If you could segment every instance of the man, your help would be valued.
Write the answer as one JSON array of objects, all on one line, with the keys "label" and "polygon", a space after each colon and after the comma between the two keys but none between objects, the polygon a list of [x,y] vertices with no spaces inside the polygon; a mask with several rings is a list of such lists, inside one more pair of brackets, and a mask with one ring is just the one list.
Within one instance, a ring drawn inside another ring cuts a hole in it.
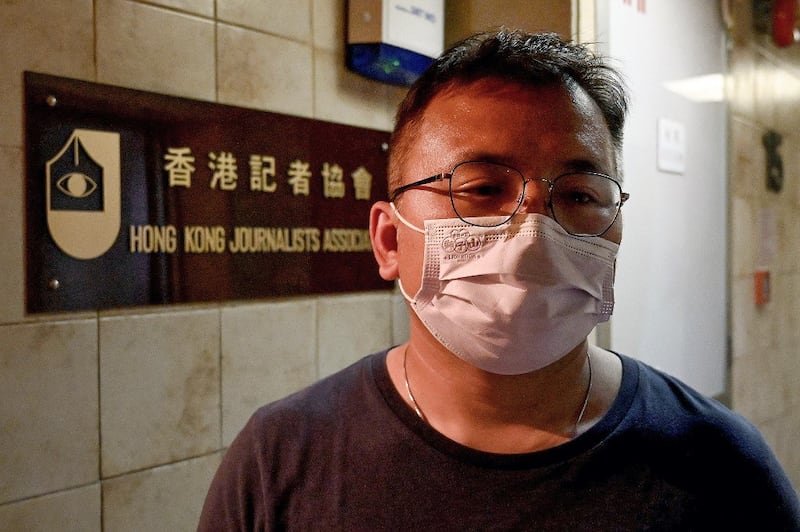
[{"label": "man", "polygon": [[445,53],[414,85],[398,112],[389,161],[390,200],[373,205],[370,222],[374,252],[382,278],[396,280],[410,307],[410,341],[371,356],[297,394],[258,410],[231,446],[209,491],[200,529],[358,530],[745,529],[783,530],[800,528],[797,496],[761,437],[747,422],[675,380],[629,358],[588,345],[587,335],[612,312],[614,262],[621,236],[620,208],[626,199],[618,172],[627,96],[617,74],[584,48],[560,41],[556,36],[502,32],[471,37]]}]

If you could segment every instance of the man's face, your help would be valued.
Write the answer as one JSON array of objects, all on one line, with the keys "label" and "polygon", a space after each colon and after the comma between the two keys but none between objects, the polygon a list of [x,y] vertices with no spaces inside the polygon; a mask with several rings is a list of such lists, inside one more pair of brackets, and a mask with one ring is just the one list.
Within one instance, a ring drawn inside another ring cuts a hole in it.
[{"label": "man's face", "polygon": [[[526,179],[535,179],[526,186],[526,199],[518,214],[537,213],[551,216],[546,206],[547,185],[539,182],[540,178],[552,179],[571,171],[592,171],[615,176],[614,153],[610,133],[600,110],[591,98],[579,87],[570,92],[560,84],[536,87],[524,86],[490,78],[464,85],[458,84],[436,95],[425,110],[421,121],[407,145],[408,155],[400,169],[400,185],[443,172],[448,172],[457,164],[465,161],[482,160],[502,163],[520,170]],[[406,191],[396,202],[403,217],[418,227],[424,227],[424,219],[456,218],[449,199],[447,182],[443,181]],[[424,236],[398,223],[397,238],[400,277],[406,293],[413,296],[419,288],[424,247]],[[621,222],[619,218],[603,238],[619,243],[621,236]]]}]

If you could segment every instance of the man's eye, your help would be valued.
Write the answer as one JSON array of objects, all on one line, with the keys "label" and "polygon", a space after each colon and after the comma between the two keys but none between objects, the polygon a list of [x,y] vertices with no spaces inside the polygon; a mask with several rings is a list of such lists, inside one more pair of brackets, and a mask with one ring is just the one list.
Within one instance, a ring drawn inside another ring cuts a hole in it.
[{"label": "man's eye", "polygon": [[596,199],[593,195],[583,191],[574,191],[569,194],[569,202],[576,204],[589,204],[596,203]]},{"label": "man's eye", "polygon": [[560,203],[565,206],[586,207],[592,207],[604,202],[596,191],[587,187],[572,187],[566,188],[558,187],[554,192],[553,201]]},{"label": "man's eye", "polygon": [[476,186],[469,190],[470,194],[481,196],[495,196],[503,194],[503,188],[495,184],[483,184],[485,185]]},{"label": "man's eye", "polygon": [[488,180],[471,180],[473,181],[460,183],[454,188],[453,192],[461,195],[473,197],[491,197],[502,196],[505,192],[505,188],[499,183]]}]

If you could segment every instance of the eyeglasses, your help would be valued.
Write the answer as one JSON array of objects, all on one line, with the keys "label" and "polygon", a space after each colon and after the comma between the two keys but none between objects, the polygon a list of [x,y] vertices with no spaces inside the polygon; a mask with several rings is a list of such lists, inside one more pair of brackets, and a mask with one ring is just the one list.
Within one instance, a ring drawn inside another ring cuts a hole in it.
[{"label": "eyeglasses", "polygon": [[[449,180],[449,194],[454,211],[461,220],[474,226],[493,227],[507,223],[518,211],[524,200],[526,186],[530,181],[548,183],[547,205],[554,220],[570,234],[576,236],[601,236],[614,224],[623,203],[630,197],[628,193],[622,192],[620,184],[608,175],[592,172],[572,172],[560,175],[553,179],[526,179],[519,170],[502,164],[482,161],[461,162],[449,172],[439,174],[404,185],[396,189],[390,196],[391,202],[409,189],[444,180]],[[500,222],[495,218],[484,222],[484,217],[500,216]]]}]

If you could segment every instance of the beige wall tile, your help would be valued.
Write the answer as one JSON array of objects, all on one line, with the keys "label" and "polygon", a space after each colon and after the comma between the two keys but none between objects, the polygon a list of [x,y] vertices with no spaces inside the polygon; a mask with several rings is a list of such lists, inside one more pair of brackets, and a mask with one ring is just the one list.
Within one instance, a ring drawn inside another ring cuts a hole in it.
[{"label": "beige wall tile", "polygon": [[24,317],[24,263],[23,258],[24,244],[23,240],[24,200],[23,152],[20,148],[0,148],[0,166],[3,170],[3,175],[0,179],[0,240],[3,244],[0,248],[0,269],[4,272],[0,279],[0,294],[3,294],[0,306],[0,323],[19,321]]},{"label": "beige wall tile", "polygon": [[491,29],[504,25],[531,31],[555,31],[568,38],[571,32],[571,9],[573,3],[569,0],[540,0],[533,2],[526,0],[505,0],[501,2],[488,2],[484,0],[461,0],[457,2],[446,2],[446,11],[447,23],[445,27],[446,42],[451,43],[476,31]]},{"label": "beige wall tile", "polygon": [[398,107],[405,97],[408,91],[408,87],[391,86],[387,85],[386,90],[387,90],[388,110],[390,114],[389,129],[390,131],[394,125],[394,116]]},{"label": "beige wall tile", "polygon": [[218,48],[218,93],[220,102],[276,112],[308,117],[312,116],[312,67],[311,46],[281,38],[227,25],[219,24],[217,36]]},{"label": "beige wall tile", "polygon": [[751,303],[753,295],[753,281],[751,276],[734,279],[731,284],[730,308],[731,332],[731,355],[733,358],[744,356],[753,351],[751,346],[749,325],[756,310],[754,305]]},{"label": "beige wall tile", "polygon": [[734,196],[731,201],[731,245],[732,249],[731,266],[732,274],[737,277],[744,276],[752,276],[756,266],[756,258],[758,247],[758,227],[755,222],[756,217],[752,210],[754,204],[743,198]]},{"label": "beige wall tile", "polygon": [[0,530],[8,531],[43,532],[49,532],[57,530],[61,532],[101,532],[101,505],[100,482],[88,486],[64,491],[9,504],[4,506],[0,506]]},{"label": "beige wall tile", "polygon": [[727,95],[731,112],[737,115],[751,117],[755,115],[755,94],[756,64],[755,53],[752,49],[739,47],[732,51],[728,81],[730,90]]},{"label": "beige wall tile", "polygon": [[162,6],[174,8],[183,11],[194,14],[210,17],[214,17],[214,0],[150,0],[150,3],[157,4]]},{"label": "beige wall tile", "polygon": [[125,0],[97,0],[97,75],[100,82],[161,93],[210,100],[215,99],[215,54],[213,22],[163,9]]},{"label": "beige wall tile", "polygon": [[791,189],[796,183],[789,182],[785,184],[785,190],[781,192],[782,198],[782,203],[780,211],[779,238],[778,246],[780,251],[775,262],[776,270],[785,273],[797,272],[800,264],[800,221],[795,213],[798,209],[791,202]]},{"label": "beige wall tile", "polygon": [[[793,198],[795,212],[800,212],[800,134],[794,134],[790,140],[792,146],[787,150],[784,151],[784,164],[786,169],[789,169],[789,179],[794,183]],[[800,268],[800,263],[797,267]]]},{"label": "beige wall tile", "polygon": [[797,132],[797,125],[800,124],[800,75],[786,69],[780,69],[775,71],[774,80],[772,89],[776,107],[775,128],[784,135],[788,135]]},{"label": "beige wall tile", "polygon": [[394,113],[398,102],[397,90],[377,81],[367,79],[346,69],[344,56],[338,52],[331,52],[315,48],[315,65],[314,118],[357,126],[388,131],[392,129]]},{"label": "beige wall tile", "polygon": [[292,40],[304,42],[310,42],[311,32],[311,17],[310,8],[311,0],[271,0],[267,2],[255,2],[247,0],[217,0],[217,13],[219,20],[248,27],[265,32],[285,37]]},{"label": "beige wall tile", "polygon": [[771,299],[770,304],[774,306],[774,314],[777,343],[780,353],[793,353],[788,360],[776,355],[776,361],[782,368],[782,375],[787,387],[793,389],[800,389],[800,361],[797,357],[797,347],[800,343],[800,303],[798,299],[800,295],[800,273],[794,272],[787,272],[775,276],[775,280],[771,284]]},{"label": "beige wall tile", "polygon": [[371,294],[362,294],[325,298],[318,303],[319,322],[318,331],[319,345],[318,349],[320,378],[327,376],[347,366],[369,354],[389,347],[391,342],[391,321],[392,305],[391,294],[386,292]]},{"label": "beige wall tile", "polygon": [[0,121],[0,145],[21,146],[23,142],[23,93],[22,72],[26,70],[90,80],[94,78],[93,1],[89,0],[27,0],[0,2],[0,34],[2,41],[0,48],[0,63],[3,71],[0,77],[0,107],[3,117]]},{"label": "beige wall tile", "polygon": [[730,11],[732,18],[735,22],[732,29],[731,35],[737,48],[747,47],[753,39],[752,2],[730,2]]},{"label": "beige wall tile", "polygon": [[227,446],[241,429],[254,410],[267,403],[283,397],[312,383],[316,378],[315,352],[317,343],[316,330],[316,304],[310,300],[287,302],[222,309],[222,391],[223,445]]},{"label": "beige wall tile", "polygon": [[116,532],[132,531],[191,531],[196,529],[205,496],[214,473],[221,460],[221,452],[210,455],[115,478],[103,482],[103,529]]},{"label": "beige wall tile", "polygon": [[740,413],[755,423],[760,423],[777,417],[782,413],[779,405],[783,404],[784,392],[781,382],[781,366],[776,362],[773,349],[770,355],[765,356],[763,350],[748,355],[734,358],[732,372],[733,408]]},{"label": "beige wall tile", "polygon": [[[800,196],[800,155],[800,131],[796,132],[794,130],[784,131],[783,140],[779,149],[784,169],[784,188],[781,194],[787,217],[790,221],[796,218],[796,213],[800,212],[798,200]],[[800,270],[800,263],[796,262],[792,262],[793,269]],[[800,107],[800,101],[798,101],[796,106]],[[797,119],[797,124],[800,124],[800,118]],[[796,248],[800,246],[796,246],[797,242],[793,242]]]},{"label": "beige wall tile", "polygon": [[[346,35],[345,31],[346,7],[346,0],[313,0],[312,10],[312,25],[313,43],[315,48],[344,54]],[[344,55],[341,60],[344,61]]]},{"label": "beige wall tile", "polygon": [[203,454],[218,448],[220,443],[219,396],[219,312],[215,310],[136,316],[122,316],[100,319],[100,354],[102,474],[106,477]]},{"label": "beige wall tile", "polygon": [[768,59],[762,53],[758,53],[755,58],[754,101],[754,117],[758,123],[768,128],[774,128],[776,116],[775,117],[776,107],[775,98],[776,66]]},{"label": "beige wall tile", "polygon": [[732,354],[734,358],[752,355],[776,347],[773,343],[774,335],[772,331],[774,330],[769,309],[756,307],[754,303],[754,282],[752,274],[733,279],[730,302],[731,308],[731,320]]},{"label": "beige wall tile", "polygon": [[401,293],[397,292],[392,294],[392,344],[396,345],[407,341],[409,337],[409,309],[404,298]]},{"label": "beige wall tile", "polygon": [[730,123],[731,132],[730,145],[731,160],[730,167],[731,191],[732,195],[752,200],[765,185],[765,172],[766,158],[764,150],[760,148],[763,131],[750,120],[734,117]]},{"label": "beige wall tile", "polygon": [[[796,490],[800,491],[800,455],[797,451],[797,436],[800,432],[800,416],[788,415],[774,418],[758,424],[757,426],[785,470]],[[796,402],[793,406],[795,411],[800,407]]]},{"label": "beige wall tile", "polygon": [[0,503],[93,482],[99,478],[97,463],[98,446],[97,327],[94,320],[73,321],[0,326],[0,390],[3,396],[0,405]]}]

